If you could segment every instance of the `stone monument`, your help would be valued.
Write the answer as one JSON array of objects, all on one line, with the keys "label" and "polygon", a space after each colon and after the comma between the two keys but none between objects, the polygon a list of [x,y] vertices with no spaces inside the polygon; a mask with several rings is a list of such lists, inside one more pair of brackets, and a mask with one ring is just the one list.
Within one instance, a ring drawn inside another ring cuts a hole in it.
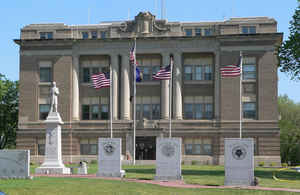
[{"label": "stone monument", "polygon": [[224,185],[229,186],[249,186],[254,185],[254,146],[252,138],[245,138],[241,139],[237,138],[225,138],[225,175],[225,181]]},{"label": "stone monument", "polygon": [[28,150],[0,150],[0,178],[9,179],[27,179],[31,178],[30,173],[30,151]]},{"label": "stone monument", "polygon": [[180,180],[182,179],[181,172],[181,138],[157,138],[156,141],[156,173],[155,180]]},{"label": "stone monument", "polygon": [[57,105],[58,102],[57,97],[59,94],[59,90],[56,86],[56,82],[53,82],[53,86],[51,90],[51,106],[50,111],[47,118],[45,122],[46,124],[46,135],[45,152],[45,156],[44,163],[39,167],[35,169],[35,173],[42,174],[70,174],[70,168],[65,167],[62,160],[61,143],[61,126],[63,123],[59,113],[58,114]]},{"label": "stone monument", "polygon": [[121,138],[99,138],[98,145],[98,171],[96,175],[100,177],[124,177],[125,175],[125,171],[121,169]]}]

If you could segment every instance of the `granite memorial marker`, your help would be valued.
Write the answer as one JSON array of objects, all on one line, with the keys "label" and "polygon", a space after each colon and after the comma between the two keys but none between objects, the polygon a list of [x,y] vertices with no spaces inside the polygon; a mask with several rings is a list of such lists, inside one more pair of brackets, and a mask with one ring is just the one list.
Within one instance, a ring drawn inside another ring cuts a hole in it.
[{"label": "granite memorial marker", "polygon": [[241,139],[237,138],[225,138],[225,185],[236,186],[247,186],[254,185],[254,147],[252,138],[245,138]]},{"label": "granite memorial marker", "polygon": [[35,169],[35,173],[42,174],[70,174],[70,168],[65,167],[62,160],[61,141],[61,126],[63,123],[59,113],[58,114],[57,106],[58,100],[57,102],[57,97],[59,94],[59,90],[56,86],[56,82],[53,82],[53,86],[51,90],[51,106],[50,111],[47,118],[45,122],[46,124],[46,132],[45,155],[45,159],[43,164],[39,167]]},{"label": "granite memorial marker", "polygon": [[121,138],[99,138],[98,145],[98,171],[96,175],[98,176],[109,177],[124,177],[125,175],[125,171],[121,169]]},{"label": "granite memorial marker", "polygon": [[182,179],[181,172],[181,138],[157,138],[156,141],[156,173],[155,180],[180,180]]},{"label": "granite memorial marker", "polygon": [[11,179],[15,179],[13,178],[20,179],[27,179],[31,178],[30,173],[30,151],[28,150],[0,150],[0,178]]}]

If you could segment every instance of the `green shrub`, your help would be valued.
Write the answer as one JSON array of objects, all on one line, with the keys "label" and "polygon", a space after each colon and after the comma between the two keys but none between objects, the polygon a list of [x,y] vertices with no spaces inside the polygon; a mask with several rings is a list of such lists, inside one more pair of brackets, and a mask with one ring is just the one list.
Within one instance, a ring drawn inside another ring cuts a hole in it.
[{"label": "green shrub", "polygon": [[277,165],[277,163],[273,162],[272,162],[268,165],[271,167],[273,167]]},{"label": "green shrub", "polygon": [[93,164],[97,164],[98,163],[97,160],[91,160],[90,163]]},{"label": "green shrub", "polygon": [[288,164],[286,163],[281,163],[281,166],[284,167],[288,167]]},{"label": "green shrub", "polygon": [[192,160],[191,163],[192,165],[196,165],[197,163],[197,161],[196,160]]},{"label": "green shrub", "polygon": [[261,167],[263,167],[265,165],[264,161],[260,161],[259,163],[258,161],[258,166]]}]

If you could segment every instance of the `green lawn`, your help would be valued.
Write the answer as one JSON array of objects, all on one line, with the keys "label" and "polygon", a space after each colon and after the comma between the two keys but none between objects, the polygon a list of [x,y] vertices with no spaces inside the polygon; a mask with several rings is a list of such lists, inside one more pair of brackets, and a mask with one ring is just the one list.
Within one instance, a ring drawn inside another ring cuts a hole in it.
[{"label": "green lawn", "polygon": [[[295,194],[297,193],[266,191],[245,190],[235,189],[188,189],[163,187],[156,185],[121,181],[117,181],[98,179],[68,178],[37,177],[32,180],[0,180],[0,190],[10,195],[39,195],[62,194],[66,195],[95,194],[138,194],[179,195],[200,194],[211,195],[215,194],[226,195],[241,195],[245,194],[266,195],[278,195]],[[182,166],[182,172],[185,182],[189,183],[213,186],[216,185],[223,185],[224,179],[224,167],[220,166]],[[277,176],[286,179],[293,179],[295,182],[279,182],[272,179],[272,172],[276,169],[266,168],[258,168],[255,170],[255,174],[260,180],[260,186],[273,187],[300,188],[300,173],[293,171],[283,171]],[[155,174],[155,166],[125,166],[122,168],[126,170],[126,178],[149,179],[153,179]],[[97,165],[89,165],[89,173],[96,173],[97,169]],[[35,167],[31,167],[31,172],[33,173]]]}]

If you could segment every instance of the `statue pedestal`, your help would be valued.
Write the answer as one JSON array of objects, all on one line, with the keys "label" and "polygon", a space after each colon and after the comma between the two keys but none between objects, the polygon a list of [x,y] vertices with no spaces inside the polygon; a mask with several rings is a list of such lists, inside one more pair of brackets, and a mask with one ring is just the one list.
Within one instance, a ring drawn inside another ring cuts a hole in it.
[{"label": "statue pedestal", "polygon": [[45,152],[45,156],[44,163],[39,167],[35,169],[35,173],[40,174],[70,174],[70,168],[65,167],[62,161],[61,142],[61,124],[64,124],[63,123],[60,116],[58,112],[50,112],[45,122],[46,124],[46,135]]}]

